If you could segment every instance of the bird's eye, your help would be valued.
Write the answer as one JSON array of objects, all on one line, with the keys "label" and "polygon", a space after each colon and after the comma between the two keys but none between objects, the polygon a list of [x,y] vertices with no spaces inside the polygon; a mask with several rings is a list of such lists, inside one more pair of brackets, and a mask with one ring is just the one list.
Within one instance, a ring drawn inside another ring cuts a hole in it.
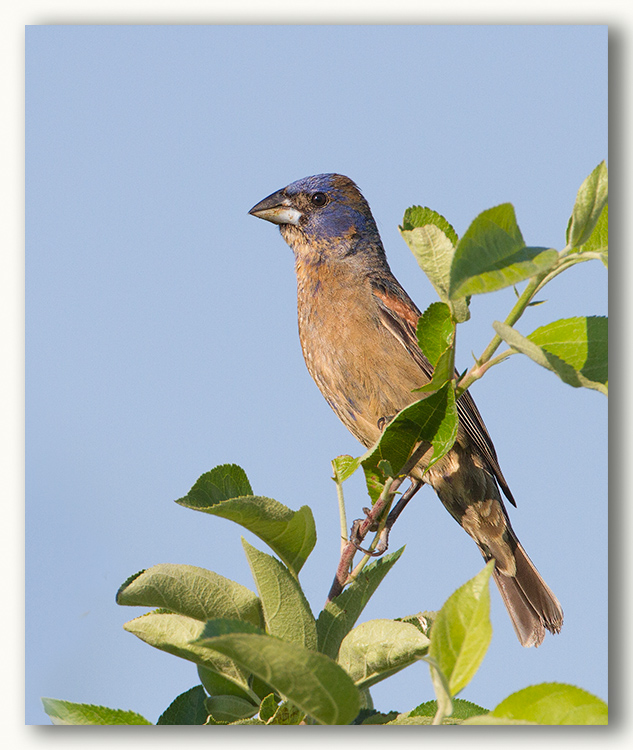
[{"label": "bird's eye", "polygon": [[312,195],[311,200],[312,204],[316,206],[320,207],[324,206],[327,202],[327,195],[322,192],[317,192]]}]

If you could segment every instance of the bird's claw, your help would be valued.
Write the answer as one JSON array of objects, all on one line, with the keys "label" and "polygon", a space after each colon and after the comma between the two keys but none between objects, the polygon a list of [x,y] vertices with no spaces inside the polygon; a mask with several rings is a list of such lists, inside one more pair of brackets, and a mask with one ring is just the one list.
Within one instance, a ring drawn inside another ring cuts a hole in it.
[{"label": "bird's claw", "polygon": [[[350,536],[350,541],[357,550],[372,557],[378,557],[384,554],[388,548],[389,528],[385,527],[382,531],[379,538],[378,544],[374,550],[365,549],[360,545],[359,530],[360,526],[364,521],[360,519],[356,519],[353,523]],[[370,527],[370,530],[377,531],[377,524],[374,524],[375,528]],[[363,509],[367,514],[370,509],[364,508]]]}]

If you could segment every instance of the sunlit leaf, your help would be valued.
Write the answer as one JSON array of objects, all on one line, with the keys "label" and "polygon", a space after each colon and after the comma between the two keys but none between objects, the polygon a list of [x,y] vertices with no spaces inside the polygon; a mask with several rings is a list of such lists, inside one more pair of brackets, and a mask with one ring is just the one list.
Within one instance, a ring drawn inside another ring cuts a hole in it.
[{"label": "sunlit leaf", "polygon": [[568,244],[574,247],[579,247],[588,241],[608,200],[608,171],[605,163],[603,160],[583,182],[578,192],[568,226],[566,239]]},{"label": "sunlit leaf", "polygon": [[89,704],[76,703],[48,698],[42,698],[44,709],[54,725],[150,725],[152,723],[138,713]]},{"label": "sunlit leaf", "polygon": [[[524,337],[515,329],[498,321],[493,322],[494,331],[513,349],[524,354],[538,364],[556,373],[565,383],[574,387],[584,387],[597,390],[607,395],[608,391],[606,350],[607,346],[607,319],[598,317],[572,319],[556,322],[536,331],[528,337]],[[561,352],[578,366],[584,360],[580,371],[556,354],[556,350]],[[547,341],[543,347],[531,339],[536,334],[537,339]],[[591,376],[594,380],[584,374],[585,366]]]},{"label": "sunlit leaf", "polygon": [[261,605],[256,593],[237,583],[206,569],[188,565],[159,564],[130,577],[119,589],[116,600],[119,605],[159,607],[203,621],[213,618],[225,618],[243,620],[263,628]]},{"label": "sunlit leaf", "polygon": [[599,316],[561,319],[537,329],[527,337],[547,352],[555,355],[573,367],[585,381],[608,384],[608,317]]},{"label": "sunlit leaf", "polygon": [[347,479],[357,470],[360,465],[360,459],[344,454],[332,460],[333,469],[335,473],[335,477],[338,482],[343,482]]},{"label": "sunlit leaf", "polygon": [[412,664],[428,652],[429,639],[414,626],[403,622],[385,619],[366,621],[352,629],[342,641],[337,660],[351,677],[359,689],[368,688]]},{"label": "sunlit leaf", "polygon": [[376,470],[381,459],[389,461],[395,473],[399,474],[415,446],[421,441],[428,442],[434,451],[426,458],[429,467],[439,460],[453,446],[457,431],[457,414],[454,393],[450,383],[438,391],[400,411],[386,427],[380,439],[360,460],[367,471]]},{"label": "sunlit leaf", "polygon": [[435,302],[430,305],[418,319],[417,330],[417,336],[420,347],[431,364],[435,366],[441,354],[454,343],[455,326],[451,318],[450,310],[447,304],[440,302]]},{"label": "sunlit leaf", "polygon": [[490,643],[492,632],[489,616],[490,603],[489,580],[495,562],[490,561],[482,571],[451,595],[437,615],[433,623],[429,655],[436,660],[448,681],[451,696],[455,695],[468,684],[478,669]]},{"label": "sunlit leaf", "polygon": [[[248,482],[232,464],[218,467],[201,476],[186,496],[176,501],[180,505],[227,519],[239,524],[259,537],[277,554],[293,573],[297,575],[316,543],[316,533],[313,515],[309,507],[304,505],[297,512],[271,498],[252,495]],[[228,497],[234,492],[247,490],[249,495]]]},{"label": "sunlit leaf", "polygon": [[[271,725],[297,725],[301,723],[305,717],[305,712],[299,709],[291,703],[287,701],[283,701],[276,708],[272,715],[266,720],[266,724]],[[263,718],[262,714],[260,709],[260,718]]]},{"label": "sunlit leaf", "polygon": [[517,223],[513,206],[509,202],[487,210],[478,215],[458,243],[450,272],[449,295],[451,299],[495,291],[515,284],[551,268],[558,259],[558,253],[552,249],[526,246]]},{"label": "sunlit leaf", "polygon": [[608,251],[608,203],[605,203],[604,207],[594,228],[587,241],[582,245],[577,248],[577,251],[582,253],[587,252],[595,252],[600,253],[603,258],[603,262],[607,265]]},{"label": "sunlit leaf", "polygon": [[491,713],[494,717],[526,721],[550,725],[604,725],[608,723],[608,708],[605,702],[582,689],[571,685],[558,683],[545,683],[531,686],[512,694],[498,705]]},{"label": "sunlit leaf", "polygon": [[403,238],[411,250],[418,263],[433,285],[442,301],[448,304],[455,320],[460,323],[469,319],[468,301],[464,299],[449,299],[450,270],[458,239],[456,232],[446,219],[432,209],[415,206],[406,210],[400,232]]}]

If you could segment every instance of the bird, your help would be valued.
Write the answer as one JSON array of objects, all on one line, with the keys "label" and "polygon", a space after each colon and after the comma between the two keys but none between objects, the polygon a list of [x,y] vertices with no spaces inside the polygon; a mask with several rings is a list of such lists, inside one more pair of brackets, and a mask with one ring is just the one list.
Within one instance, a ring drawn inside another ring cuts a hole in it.
[{"label": "bird", "polygon": [[[252,207],[248,214],[278,225],[282,237],[293,251],[296,277],[299,338],[307,369],[335,414],[366,448],[378,441],[385,424],[397,413],[420,397],[414,390],[430,382],[434,370],[417,343],[416,328],[421,312],[391,272],[374,217],[359,187],[348,177],[333,172],[304,177],[269,195]],[[495,560],[493,576],[522,646],[540,646],[547,632],[559,633],[563,620],[562,607],[522,547],[512,527],[499,489],[513,506],[517,506],[501,469],[491,437],[468,390],[457,400],[458,430],[454,447],[425,473],[430,451],[424,454],[409,477],[412,483],[407,493],[412,496],[423,483],[431,486],[449,513],[473,539],[486,561]]]}]

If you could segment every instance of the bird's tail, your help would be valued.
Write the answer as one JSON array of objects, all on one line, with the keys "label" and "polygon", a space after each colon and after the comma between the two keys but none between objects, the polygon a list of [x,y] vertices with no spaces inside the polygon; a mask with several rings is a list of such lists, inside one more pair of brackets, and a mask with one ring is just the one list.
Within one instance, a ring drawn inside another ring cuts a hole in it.
[{"label": "bird's tail", "polygon": [[516,567],[515,575],[508,575],[495,568],[493,576],[512,621],[521,644],[526,647],[540,645],[544,638],[546,630],[556,634],[560,631],[563,621],[563,612],[560,604],[541,576],[521,545],[512,532],[517,547],[513,550]]},{"label": "bird's tail", "polygon": [[495,479],[491,473],[477,464],[472,453],[456,445],[452,452],[427,473],[425,480],[431,483],[447,510],[477,544],[485,560],[495,559],[494,578],[522,646],[537,646],[542,643],[546,630],[557,634],[562,627],[563,611],[558,601],[537,570],[514,533]]}]

